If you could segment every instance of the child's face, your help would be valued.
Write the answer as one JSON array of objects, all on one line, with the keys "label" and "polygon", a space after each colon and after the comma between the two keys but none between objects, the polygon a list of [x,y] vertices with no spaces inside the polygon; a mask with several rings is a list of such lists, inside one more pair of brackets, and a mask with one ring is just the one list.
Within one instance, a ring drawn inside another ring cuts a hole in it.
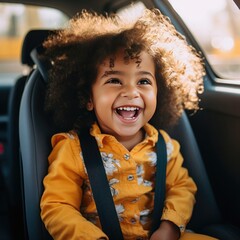
[{"label": "child's face", "polygon": [[113,68],[109,66],[109,59],[107,59],[99,66],[96,80],[92,87],[92,97],[88,107],[89,110],[94,110],[102,132],[115,136],[120,142],[129,139],[133,138],[139,135],[142,127],[151,119],[156,109],[157,93],[157,86],[155,76],[155,67],[154,62],[151,56],[145,52],[142,52],[140,56],[141,62],[139,66],[136,62],[136,59],[132,59],[128,63],[124,62],[124,58],[123,51],[119,51],[116,55]]}]

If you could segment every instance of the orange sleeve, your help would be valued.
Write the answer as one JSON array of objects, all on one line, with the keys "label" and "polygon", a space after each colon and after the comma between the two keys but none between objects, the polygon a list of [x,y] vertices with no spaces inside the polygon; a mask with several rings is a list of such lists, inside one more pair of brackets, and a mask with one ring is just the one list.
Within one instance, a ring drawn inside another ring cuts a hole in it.
[{"label": "orange sleeve", "polygon": [[57,134],[52,139],[53,149],[49,157],[49,168],[48,173],[44,180],[44,185],[45,189],[41,199],[41,217],[47,229],[55,240],[61,240],[72,239],[70,240],[81,239],[85,240],[92,239],[108,239],[106,235],[97,227],[92,223],[88,221],[81,215],[80,210],[82,195],[82,189],[81,187],[83,183],[85,171],[84,170],[83,164],[80,164],[81,160],[80,155],[80,146],[77,137],[72,136],[65,134]]}]

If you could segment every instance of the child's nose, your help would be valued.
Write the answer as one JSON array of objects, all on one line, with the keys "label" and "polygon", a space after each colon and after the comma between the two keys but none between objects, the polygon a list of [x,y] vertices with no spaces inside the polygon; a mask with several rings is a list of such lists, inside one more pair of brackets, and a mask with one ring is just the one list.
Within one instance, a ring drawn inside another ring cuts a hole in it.
[{"label": "child's nose", "polygon": [[121,94],[122,97],[128,97],[126,98],[131,99],[139,97],[139,92],[137,88],[137,87],[130,85],[126,86],[125,86],[122,91]]}]

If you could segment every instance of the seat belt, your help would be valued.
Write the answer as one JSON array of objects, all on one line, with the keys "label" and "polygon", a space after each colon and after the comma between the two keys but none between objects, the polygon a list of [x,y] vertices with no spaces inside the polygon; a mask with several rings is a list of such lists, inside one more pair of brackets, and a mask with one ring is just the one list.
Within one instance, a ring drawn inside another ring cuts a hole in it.
[{"label": "seat belt", "polygon": [[[90,133],[89,129],[86,128],[81,130],[78,134],[80,141],[84,163],[86,167],[91,187],[97,210],[101,224],[103,232],[107,235],[110,240],[124,240],[115,207],[111,193],[108,181],[103,163],[96,140]],[[155,191],[154,203],[152,228],[149,234],[151,234],[159,227],[163,209],[165,197],[166,168],[167,158],[166,144],[160,132],[159,131],[156,150],[158,159],[156,168]]]},{"label": "seat belt", "polygon": [[165,141],[161,133],[159,131],[158,136],[158,140],[156,145],[157,161],[156,169],[155,186],[154,206],[153,213],[152,222],[153,220],[152,225],[150,233],[150,236],[159,228],[163,210],[164,206],[165,197],[166,185],[166,175],[167,155],[167,150]]},{"label": "seat belt", "polygon": [[102,160],[97,143],[94,137],[90,133],[89,129],[85,128],[80,131],[79,136],[85,166],[87,170],[88,175],[92,191],[100,221],[103,232],[108,236],[109,240],[124,240],[115,207],[111,193],[108,180],[105,171]]}]

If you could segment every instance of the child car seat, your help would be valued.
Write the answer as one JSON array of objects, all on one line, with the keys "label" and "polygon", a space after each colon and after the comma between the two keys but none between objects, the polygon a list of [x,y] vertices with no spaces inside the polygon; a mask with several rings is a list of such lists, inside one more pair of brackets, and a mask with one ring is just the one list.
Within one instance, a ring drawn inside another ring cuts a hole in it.
[{"label": "child car seat", "polygon": [[[1,167],[8,205],[9,213],[11,222],[10,223],[14,230],[12,233],[15,239],[25,239],[24,234],[24,218],[22,194],[21,187],[21,167],[19,149],[19,113],[20,103],[24,87],[28,77],[28,73],[20,75],[17,79],[15,83],[12,88],[10,94],[8,101],[8,111],[7,134],[6,133],[7,143],[6,156],[1,163]],[[29,70],[32,70],[34,65],[35,64],[30,56],[32,49],[43,42],[44,38],[49,34],[49,30],[30,30],[26,35],[22,44],[21,61],[22,65],[28,66]]]}]

